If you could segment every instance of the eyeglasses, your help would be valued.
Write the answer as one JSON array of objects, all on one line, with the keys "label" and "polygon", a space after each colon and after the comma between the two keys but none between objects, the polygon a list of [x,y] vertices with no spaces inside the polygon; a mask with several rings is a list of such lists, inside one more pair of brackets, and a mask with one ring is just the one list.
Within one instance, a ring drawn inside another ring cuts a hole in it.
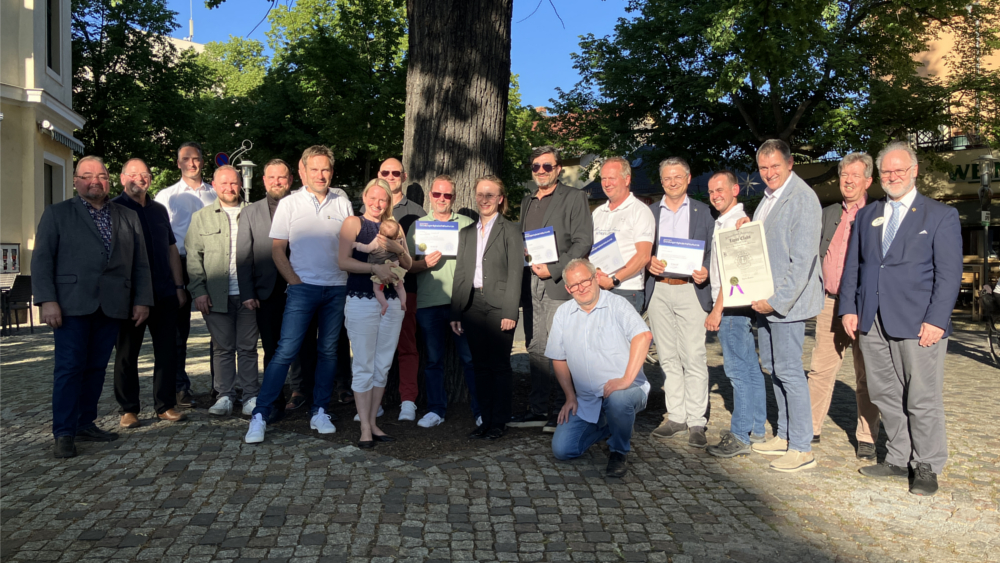
[{"label": "eyeglasses", "polygon": [[497,194],[482,193],[475,196],[476,200],[481,201],[487,202],[492,201],[500,197],[501,196]]},{"label": "eyeglasses", "polygon": [[380,175],[387,178],[391,175],[392,177],[397,178],[401,177],[402,173],[401,171],[395,170],[389,171],[391,170],[380,170]]},{"label": "eyeglasses", "polygon": [[531,164],[531,170],[536,173],[543,169],[546,173],[552,172],[556,166],[552,164],[548,163],[542,164],[536,164]]},{"label": "eyeglasses", "polygon": [[901,170],[880,170],[880,174],[885,177],[893,177],[893,176],[902,178],[915,166],[911,164],[911,166]]},{"label": "eyeglasses", "polygon": [[865,178],[864,174],[850,173],[845,173],[840,174],[840,179],[845,181],[852,180],[856,182],[862,182]]},{"label": "eyeglasses", "polygon": [[455,195],[451,193],[431,192],[431,197],[436,199],[441,198],[448,201],[452,200]]},{"label": "eyeglasses", "polygon": [[133,180],[140,177],[146,180],[150,180],[152,178],[151,174],[147,173],[128,173],[122,175]]},{"label": "eyeglasses", "polygon": [[682,175],[680,176],[672,176],[674,177],[666,176],[661,176],[661,184],[666,183],[671,183],[678,184],[686,181],[688,175]]},{"label": "eyeglasses", "polygon": [[100,174],[96,175],[90,174],[83,175],[79,175],[74,177],[82,180],[86,182],[92,182],[95,178],[100,181],[106,182],[110,179],[108,174]]},{"label": "eyeglasses", "polygon": [[576,284],[566,286],[568,291],[571,293],[575,293],[581,291],[585,291],[589,289],[595,280],[596,276],[591,276],[591,277]]}]

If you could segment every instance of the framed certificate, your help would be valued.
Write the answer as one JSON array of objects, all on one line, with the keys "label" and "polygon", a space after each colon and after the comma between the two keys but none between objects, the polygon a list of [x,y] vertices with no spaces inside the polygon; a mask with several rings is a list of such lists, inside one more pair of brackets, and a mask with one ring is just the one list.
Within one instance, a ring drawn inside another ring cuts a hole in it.
[{"label": "framed certificate", "polygon": [[660,237],[657,252],[657,257],[664,265],[664,272],[684,276],[691,276],[693,272],[702,268],[704,256],[705,242],[700,240],[665,237]]},{"label": "framed certificate", "polygon": [[589,259],[593,265],[609,276],[625,266],[625,261],[618,245],[615,234],[616,233],[612,233],[592,246]]},{"label": "framed certificate", "polygon": [[740,229],[735,228],[716,230],[714,238],[725,308],[732,307],[750,306],[750,302],[770,298],[774,293],[774,287],[767,248],[763,222],[755,221],[744,224]]},{"label": "framed certificate", "polygon": [[558,254],[553,226],[530,231],[524,233],[527,255],[526,260],[529,265],[540,264],[554,263],[558,261]]},{"label": "framed certificate", "polygon": [[457,252],[459,236],[459,224],[455,222],[429,221],[417,221],[414,225],[414,242],[417,255],[425,255],[438,251],[444,256],[456,256]]}]

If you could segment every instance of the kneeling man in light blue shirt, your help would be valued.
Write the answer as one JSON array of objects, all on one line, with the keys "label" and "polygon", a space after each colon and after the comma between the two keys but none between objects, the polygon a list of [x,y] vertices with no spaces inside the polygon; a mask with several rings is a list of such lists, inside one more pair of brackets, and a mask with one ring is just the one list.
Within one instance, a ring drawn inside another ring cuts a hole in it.
[{"label": "kneeling man in light blue shirt", "polygon": [[553,362],[555,374],[566,396],[566,402],[560,411],[552,445],[556,459],[565,460],[577,458],[596,442],[607,438],[610,451],[606,477],[620,478],[626,473],[628,452],[636,414],[645,408],[650,387],[642,369],[653,335],[632,305],[623,297],[601,290],[596,281],[596,267],[585,259],[573,259],[562,272],[566,288],[573,300],[560,305],[554,317],[545,353]]}]

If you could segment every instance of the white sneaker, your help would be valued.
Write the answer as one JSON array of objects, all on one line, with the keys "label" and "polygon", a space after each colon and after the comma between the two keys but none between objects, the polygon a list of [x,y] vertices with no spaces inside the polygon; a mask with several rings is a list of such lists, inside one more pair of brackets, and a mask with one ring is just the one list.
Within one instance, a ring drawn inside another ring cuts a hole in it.
[{"label": "white sneaker", "polygon": [[243,402],[242,414],[248,416],[252,415],[253,411],[256,406],[256,396]]},{"label": "white sneaker", "polygon": [[331,434],[336,432],[336,428],[331,421],[331,416],[325,412],[323,408],[319,408],[316,414],[311,417],[310,428],[318,431],[319,434]]},{"label": "white sneaker", "polygon": [[430,428],[438,425],[444,422],[444,419],[435,413],[433,412],[429,412],[423,416],[417,423],[418,426],[426,428]]},{"label": "white sneaker", "polygon": [[213,406],[209,408],[208,414],[218,416],[227,416],[232,414],[233,406],[232,400],[227,395],[219,398]]},{"label": "white sneaker", "polygon": [[[380,406],[377,413],[376,418],[382,417],[384,414],[384,409]],[[353,420],[356,422],[360,422],[360,415],[356,414]]]},{"label": "white sneaker", "polygon": [[263,442],[266,428],[266,423],[260,413],[252,417],[249,423],[249,429],[245,437],[245,442],[249,444],[252,443],[258,443]]},{"label": "white sneaker", "polygon": [[414,402],[410,401],[403,401],[401,406],[401,410],[400,414],[398,418],[399,421],[414,421],[416,418],[416,406]]},{"label": "white sneaker", "polygon": [[476,420],[476,426],[479,427],[482,425],[482,418],[480,415]]}]

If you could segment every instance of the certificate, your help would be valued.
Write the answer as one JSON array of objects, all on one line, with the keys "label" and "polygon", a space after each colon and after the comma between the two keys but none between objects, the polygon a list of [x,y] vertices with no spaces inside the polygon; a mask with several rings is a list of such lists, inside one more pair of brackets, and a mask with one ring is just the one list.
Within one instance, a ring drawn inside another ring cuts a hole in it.
[{"label": "certificate", "polygon": [[593,245],[589,257],[590,262],[597,268],[609,276],[625,266],[625,261],[620,251],[616,238],[615,233],[611,234]]},{"label": "certificate", "polygon": [[545,227],[545,228],[524,232],[525,242],[525,246],[528,253],[526,259],[529,265],[553,263],[558,261],[558,255],[554,231],[554,227]]},{"label": "certificate", "polygon": [[414,231],[414,241],[417,255],[425,255],[438,251],[444,256],[456,256],[457,252],[459,236],[459,224],[455,222],[429,221],[416,221]]},{"label": "certificate", "polygon": [[750,302],[770,298],[774,293],[774,287],[767,248],[765,234],[762,221],[754,221],[745,224],[739,229],[734,228],[718,230],[714,233],[714,238],[724,302],[724,307],[750,306]]},{"label": "certificate", "polygon": [[705,242],[700,240],[665,237],[660,237],[656,256],[663,263],[665,268],[664,272],[685,276],[691,276],[694,271],[702,269],[703,265]]}]

